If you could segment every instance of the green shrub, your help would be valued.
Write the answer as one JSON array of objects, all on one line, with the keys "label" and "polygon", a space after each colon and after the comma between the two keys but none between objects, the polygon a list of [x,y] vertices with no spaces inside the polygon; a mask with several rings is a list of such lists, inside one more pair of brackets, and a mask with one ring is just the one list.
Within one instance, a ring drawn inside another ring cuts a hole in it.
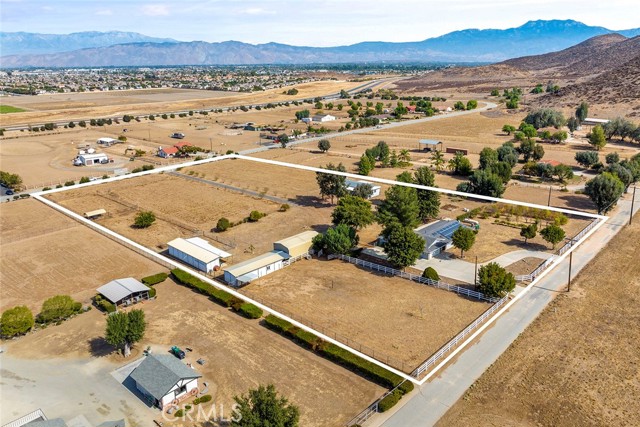
[{"label": "green shrub", "polygon": [[307,331],[302,329],[298,329],[295,334],[294,339],[297,342],[310,349],[314,350],[324,342],[315,335]]},{"label": "green shrub", "polygon": [[180,283],[210,297],[215,302],[226,307],[231,307],[235,297],[228,292],[218,289],[211,285],[179,269],[171,270],[172,276]]},{"label": "green shrub", "polygon": [[180,418],[184,416],[184,410],[182,409],[180,409],[176,411],[174,415],[176,418]]},{"label": "green shrub", "polygon": [[51,187],[46,187],[42,188],[42,191],[46,191],[51,190]]},{"label": "green shrub", "polygon": [[253,222],[257,222],[257,221],[265,216],[266,216],[266,214],[253,210],[255,211],[251,211],[249,217],[248,216],[249,221]]},{"label": "green shrub", "polygon": [[90,182],[90,181],[89,177],[83,176],[79,181],[80,184],[86,183]]},{"label": "green shrub", "polygon": [[379,412],[384,412],[390,409],[397,404],[402,397],[402,393],[398,388],[391,393],[379,401],[378,408]]},{"label": "green shrub", "polygon": [[155,288],[154,287],[150,287],[149,290],[149,298],[153,298],[155,297],[157,292]]},{"label": "green shrub", "polygon": [[279,209],[280,212],[285,212],[289,210],[290,209],[290,205],[286,203],[284,204],[282,204]]},{"label": "green shrub", "polygon": [[291,323],[285,320],[271,314],[267,315],[264,320],[264,325],[268,328],[274,331],[279,333],[284,334],[292,327]]},{"label": "green shrub", "polygon": [[243,303],[239,308],[238,312],[244,316],[250,319],[256,319],[261,318],[263,314],[263,310],[256,306],[250,303]]},{"label": "green shrub", "polygon": [[441,279],[435,269],[431,267],[427,267],[424,271],[422,275],[423,278],[426,278],[431,280],[438,281]]},{"label": "green shrub", "polygon": [[212,400],[212,396],[210,395],[204,395],[200,397],[195,399],[194,398],[193,404],[196,405],[201,404],[199,403],[204,403],[208,402]]},{"label": "green shrub", "polygon": [[168,278],[168,274],[163,272],[157,274],[145,277],[141,279],[142,283],[147,284],[145,285],[151,286],[155,285],[164,281]]},{"label": "green shrub", "polygon": [[61,188],[64,186],[62,184],[58,184],[58,186],[57,184],[55,188],[58,188],[56,189]]},{"label": "green shrub", "polygon": [[0,332],[3,337],[11,337],[28,332],[35,324],[34,318],[32,312],[25,306],[17,306],[12,308],[5,310],[0,317]]},{"label": "green shrub", "polygon": [[216,230],[220,232],[225,232],[229,227],[230,229],[231,225],[230,221],[226,218],[222,217],[218,221],[216,225]]},{"label": "green shrub", "polygon": [[402,395],[410,393],[414,389],[414,385],[413,382],[406,380],[397,388],[404,394]]},{"label": "green shrub", "polygon": [[69,295],[58,295],[48,299],[43,303],[41,312],[38,315],[36,321],[39,323],[46,323],[63,320],[81,311],[82,307],[82,304],[73,300]]},{"label": "green shrub", "polygon": [[71,186],[75,185],[75,182],[73,181],[68,181],[64,183],[64,186]]},{"label": "green shrub", "polygon": [[22,199],[29,198],[30,196],[30,194],[26,193],[25,194],[21,194],[19,195],[20,199]]},{"label": "green shrub", "polygon": [[94,301],[97,307],[103,311],[107,313],[112,313],[116,311],[116,308],[114,304],[104,298],[99,294],[94,297]]}]

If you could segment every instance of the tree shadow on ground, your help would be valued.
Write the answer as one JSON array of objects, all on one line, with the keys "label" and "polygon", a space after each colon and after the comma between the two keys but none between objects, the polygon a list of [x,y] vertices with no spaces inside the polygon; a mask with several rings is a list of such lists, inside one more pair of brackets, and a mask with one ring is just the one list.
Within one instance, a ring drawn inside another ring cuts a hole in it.
[{"label": "tree shadow on ground", "polygon": [[115,347],[110,344],[106,341],[104,337],[95,337],[89,340],[88,339],[89,350],[92,356],[97,357],[103,357],[107,356],[115,351]]},{"label": "tree shadow on ground", "polygon": [[521,249],[537,251],[546,252],[549,248],[545,245],[537,243],[527,242],[526,245],[522,239],[513,238],[503,243],[509,246],[513,246],[517,247]]},{"label": "tree shadow on ground", "polygon": [[587,196],[571,195],[565,195],[558,198],[566,202],[567,207],[586,211],[589,210],[594,210],[595,206],[591,200]]},{"label": "tree shadow on ground", "polygon": [[307,195],[296,195],[295,198],[289,199],[293,203],[303,206],[309,206],[319,208],[329,207],[332,206],[329,200],[322,200],[320,197]]}]

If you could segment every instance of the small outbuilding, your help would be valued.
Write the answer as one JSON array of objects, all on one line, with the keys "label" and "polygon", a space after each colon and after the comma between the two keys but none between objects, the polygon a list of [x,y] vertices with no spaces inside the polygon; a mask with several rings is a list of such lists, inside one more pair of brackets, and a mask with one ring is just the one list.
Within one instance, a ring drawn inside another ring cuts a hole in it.
[{"label": "small outbuilding", "polygon": [[365,181],[358,181],[347,179],[345,180],[346,190],[351,193],[358,187],[364,185],[370,185],[372,190],[372,195],[368,198],[371,198],[379,196],[381,191],[381,186]]},{"label": "small outbuilding", "polygon": [[323,114],[325,115],[315,115],[312,117],[312,121],[315,122],[327,122],[336,120],[336,117],[328,114]]},{"label": "small outbuilding", "polygon": [[121,279],[116,279],[98,288],[97,292],[103,296],[117,307],[121,305],[127,306],[146,299],[149,299],[149,294],[150,288],[133,278],[123,278]]},{"label": "small outbuilding", "polygon": [[213,246],[203,239],[196,237],[188,239],[178,238],[168,243],[169,251],[169,255],[204,272],[209,273],[217,268],[221,266],[223,260],[231,257],[231,254]]},{"label": "small outbuilding", "polygon": [[149,403],[161,409],[171,405],[176,405],[183,400],[198,393],[198,380],[202,376],[172,355],[166,354],[149,354],[131,373],[129,377],[135,382],[136,388],[146,399]]},{"label": "small outbuilding", "polygon": [[95,219],[100,217],[106,214],[106,210],[104,209],[98,209],[96,210],[88,211],[83,214],[85,218],[90,219]]},{"label": "small outbuilding", "polygon": [[442,141],[427,139],[422,139],[420,140],[419,141],[419,146],[421,150],[428,151],[438,151],[438,144],[440,147],[440,151],[442,151],[443,145]]},{"label": "small outbuilding", "polygon": [[108,137],[102,137],[97,140],[97,143],[104,146],[108,147],[115,144],[119,143],[120,141],[117,139],[112,138]]},{"label": "small outbuilding", "polygon": [[309,254],[309,252],[312,246],[312,239],[320,233],[312,230],[308,230],[298,234],[276,242],[274,242],[274,251],[279,251],[288,254],[291,259],[302,257]]},{"label": "small outbuilding", "polygon": [[92,166],[100,164],[105,164],[109,163],[109,159],[107,155],[103,153],[94,153],[90,154],[82,154],[78,156],[74,162],[74,164],[82,165],[87,166]]},{"label": "small outbuilding", "polygon": [[236,287],[248,284],[252,281],[283,268],[290,257],[287,253],[280,251],[272,251],[232,266],[224,270],[224,280],[229,284]]}]

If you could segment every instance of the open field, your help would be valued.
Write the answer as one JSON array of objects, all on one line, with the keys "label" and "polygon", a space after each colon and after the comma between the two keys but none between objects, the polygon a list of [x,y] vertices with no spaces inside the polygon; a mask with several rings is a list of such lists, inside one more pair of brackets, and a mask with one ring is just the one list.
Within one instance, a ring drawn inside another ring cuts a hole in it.
[{"label": "open field", "polygon": [[241,292],[275,307],[281,307],[295,318],[333,337],[358,350],[361,344],[362,351],[396,367],[409,372],[443,345],[488,308],[489,304],[464,298],[450,292],[415,283],[405,279],[378,274],[338,260],[328,261],[314,259],[298,261],[285,269],[259,279],[242,288]]},{"label": "open field", "polygon": [[[301,409],[301,426],[341,426],[383,392],[382,388],[264,328],[255,320],[247,320],[213,303],[207,298],[174,283],[170,279],[157,286],[157,300],[136,306],[144,310],[149,323],[144,340],[134,348],[133,356],[126,361],[120,355],[110,354],[111,349],[102,339],[105,321],[103,315],[96,310],[81,315],[59,326],[51,327],[10,343],[4,348],[7,355],[20,355],[26,369],[35,358],[39,363],[53,367],[63,362],[81,365],[84,375],[78,375],[69,383],[80,382],[81,388],[96,391],[90,384],[104,380],[105,372],[91,372],[97,358],[114,369],[134,360],[146,346],[152,346],[154,352],[165,352],[172,345],[194,348],[184,362],[191,362],[209,384],[209,391],[216,405],[223,404],[228,417],[234,397],[260,384],[275,383],[276,389]],[[139,401],[123,387],[113,406],[104,414],[105,408],[99,406],[99,400],[108,399],[97,394],[93,399],[83,399],[72,390],[66,391],[46,389],[46,381],[39,381],[34,372],[17,370],[12,373],[35,381],[35,391],[31,387],[27,396],[19,390],[3,393],[3,404],[10,408],[19,408],[30,402],[30,397],[40,396],[37,404],[48,414],[78,411],[78,397],[90,420],[114,419],[129,406],[137,409]],[[62,394],[70,397],[54,407],[47,407],[46,403]],[[207,361],[204,366],[196,364],[195,360],[201,357]],[[142,418],[145,411],[129,411]],[[11,364],[20,367],[20,360]],[[161,416],[154,411],[156,419]]]},{"label": "open field", "polygon": [[163,270],[159,265],[126,249],[117,243],[92,231],[73,220],[35,200],[23,200],[0,205],[0,249],[2,253],[0,283],[1,291],[0,310],[23,304],[38,312],[44,300],[57,294],[67,294],[86,304],[96,294],[95,289],[113,279],[132,276],[139,278]]},{"label": "open field", "polygon": [[[10,102],[17,107],[24,107],[33,110],[14,114],[2,120],[4,126],[23,123],[37,123],[58,120],[75,120],[125,114],[140,115],[162,112],[196,110],[272,102],[289,101],[293,99],[311,98],[338,92],[342,89],[350,89],[363,84],[359,82],[335,81],[331,80],[305,83],[293,86],[300,92],[294,97],[281,94],[286,88],[273,89],[254,93],[243,93],[229,92],[224,96],[219,96],[219,92],[213,92],[194,90],[192,96],[183,89],[150,89],[151,95],[144,95],[145,90],[123,91],[113,96],[113,92],[41,95],[12,97]],[[205,98],[206,93],[211,96]],[[131,92],[130,96],[125,92]]]},{"label": "open field", "polygon": [[[311,206],[292,206],[287,212],[278,212],[281,204],[263,198],[240,194],[239,192],[188,179],[189,175],[172,175],[164,173],[54,194],[48,197],[80,214],[89,210],[106,209],[108,214],[96,222],[157,251],[167,249],[166,243],[177,237],[190,237],[198,235],[213,239],[213,244],[233,254],[233,262],[236,263],[273,248],[273,242],[311,228],[324,228],[330,221],[330,209],[321,209]],[[225,217],[236,223],[247,217],[253,209],[268,214],[257,223],[246,222],[222,233],[211,232],[220,217]],[[139,210],[152,210],[159,219],[148,229],[132,229],[134,218]],[[239,166],[236,161],[227,161],[226,167],[231,168]],[[209,175],[205,174],[203,179],[209,179]]]},{"label": "open field", "polygon": [[640,263],[636,262],[640,239],[640,223],[636,219],[633,225],[625,227],[574,280],[570,293],[560,294],[514,343],[483,375],[440,421],[437,426],[518,425],[557,426],[627,426],[640,424],[640,388],[638,384],[638,369],[640,354],[637,350],[639,313]]}]

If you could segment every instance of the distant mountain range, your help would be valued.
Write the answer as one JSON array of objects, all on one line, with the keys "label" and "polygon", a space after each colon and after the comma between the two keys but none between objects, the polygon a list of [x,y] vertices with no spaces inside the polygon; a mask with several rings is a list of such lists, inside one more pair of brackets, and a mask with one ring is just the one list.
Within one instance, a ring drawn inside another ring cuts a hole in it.
[{"label": "distant mountain range", "polygon": [[176,40],[165,38],[156,38],[133,32],[109,31],[111,32],[82,32],[67,34],[43,34],[23,32],[0,32],[0,51],[3,56],[10,55],[43,54],[55,53],[90,48],[105,47],[129,43],[149,42],[153,43],[176,42]]},{"label": "distant mountain range", "polygon": [[[255,45],[234,41],[216,43],[198,42],[178,42],[169,39],[137,40],[120,40],[124,38],[147,37],[136,33],[77,33],[66,36],[60,35],[57,43],[49,42],[49,53],[62,46],[77,50],[33,55],[33,49],[44,49],[46,43],[37,42],[42,35],[24,33],[0,33],[3,55],[0,59],[0,66],[4,68],[19,67],[69,67],[214,65],[283,64],[390,62],[496,62],[511,58],[542,54],[567,48],[595,36],[614,33],[632,37],[640,34],[640,28],[621,31],[614,31],[601,27],[589,26],[573,20],[540,20],[528,22],[520,27],[503,30],[483,30],[471,29],[455,32],[418,42],[395,43],[383,42],[367,42],[344,46],[322,48],[297,46],[273,43]],[[63,42],[65,37],[72,37],[75,42]],[[24,48],[16,35],[22,34]],[[80,50],[76,48],[80,43],[85,43]],[[114,44],[108,46],[109,40],[116,40]]]}]

